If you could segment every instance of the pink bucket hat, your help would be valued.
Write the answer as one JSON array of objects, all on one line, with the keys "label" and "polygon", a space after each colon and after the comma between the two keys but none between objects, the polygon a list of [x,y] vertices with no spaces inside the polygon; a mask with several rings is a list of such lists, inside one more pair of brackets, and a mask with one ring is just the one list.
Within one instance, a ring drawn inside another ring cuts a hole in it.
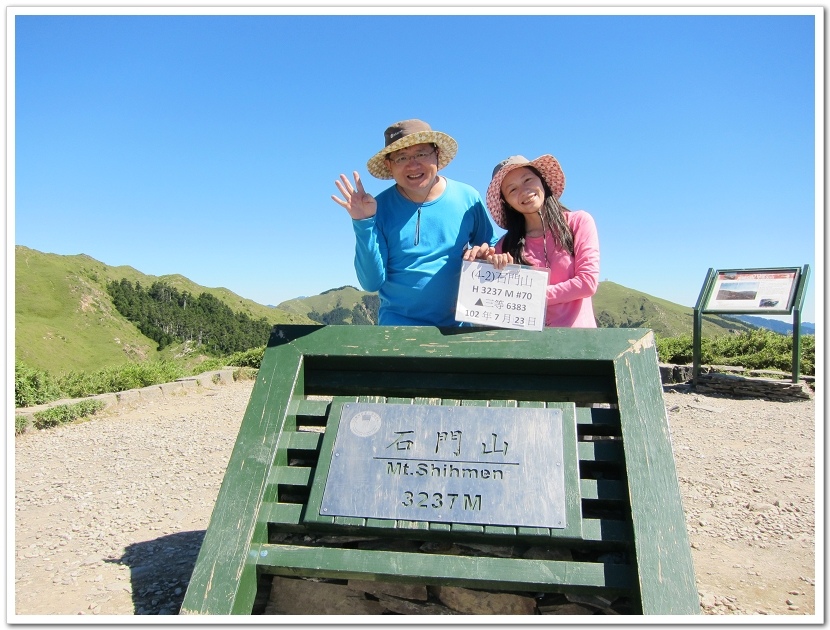
[{"label": "pink bucket hat", "polygon": [[496,224],[506,229],[504,211],[504,204],[501,194],[501,186],[504,178],[510,171],[521,167],[532,166],[539,172],[557,199],[561,196],[565,186],[565,176],[558,161],[551,154],[545,154],[531,161],[520,155],[510,157],[497,164],[493,171],[492,178],[487,190],[486,197],[487,206]]}]

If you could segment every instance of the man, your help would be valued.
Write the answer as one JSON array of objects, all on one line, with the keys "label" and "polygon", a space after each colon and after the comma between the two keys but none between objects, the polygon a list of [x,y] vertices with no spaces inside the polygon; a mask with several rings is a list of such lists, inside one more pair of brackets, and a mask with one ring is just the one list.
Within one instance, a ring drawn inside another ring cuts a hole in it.
[{"label": "man", "polygon": [[343,173],[336,185],[344,199],[332,194],[332,199],[347,210],[352,219],[356,239],[355,266],[359,282],[365,291],[378,291],[380,301],[379,325],[416,325],[459,326],[454,317],[463,253],[469,246],[477,246],[476,256],[483,258],[496,240],[492,223],[478,192],[470,186],[437,174],[456,156],[457,142],[447,134],[433,130],[424,121],[413,119],[392,124],[384,133],[385,146],[367,162],[367,169],[378,179],[394,179],[395,183],[375,197],[366,193],[357,170],[353,173],[354,186]]}]

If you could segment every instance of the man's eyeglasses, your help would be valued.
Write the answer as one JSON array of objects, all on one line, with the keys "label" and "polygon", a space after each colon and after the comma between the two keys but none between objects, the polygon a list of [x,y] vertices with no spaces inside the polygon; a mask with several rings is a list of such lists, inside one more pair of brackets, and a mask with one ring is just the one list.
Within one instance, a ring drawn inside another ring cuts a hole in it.
[{"label": "man's eyeglasses", "polygon": [[409,156],[398,156],[393,158],[389,157],[387,158],[393,163],[398,166],[405,165],[408,161],[413,160],[418,162],[422,162],[435,153],[436,149],[434,148],[430,150],[423,150]]}]

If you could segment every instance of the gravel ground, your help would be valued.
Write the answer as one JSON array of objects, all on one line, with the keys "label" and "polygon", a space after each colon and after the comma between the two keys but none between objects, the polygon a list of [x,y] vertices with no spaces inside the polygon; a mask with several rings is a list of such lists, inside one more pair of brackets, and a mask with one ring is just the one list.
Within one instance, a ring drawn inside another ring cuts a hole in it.
[{"label": "gravel ground", "polygon": [[[242,381],[159,398],[132,408],[117,408],[87,422],[24,434],[15,439],[14,600],[10,607],[17,615],[148,615],[177,614],[254,382]],[[815,615],[815,401],[782,403],[690,393],[683,385],[664,392],[703,613],[717,615]]]}]

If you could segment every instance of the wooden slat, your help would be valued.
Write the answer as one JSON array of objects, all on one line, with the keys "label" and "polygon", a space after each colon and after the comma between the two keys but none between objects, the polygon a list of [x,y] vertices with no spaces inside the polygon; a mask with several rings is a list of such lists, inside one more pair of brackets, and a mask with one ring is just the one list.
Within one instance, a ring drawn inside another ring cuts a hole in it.
[{"label": "wooden slat", "polygon": [[649,332],[638,344],[618,357],[616,371],[620,405],[621,428],[625,447],[625,460],[643,614],[695,614],[700,611],[692,561],[663,398],[653,334]]},{"label": "wooden slat", "polygon": [[304,506],[300,504],[296,504],[269,502],[263,502],[260,509],[259,518],[262,523],[287,524],[295,525],[299,524]]},{"label": "wooden slat", "polygon": [[581,479],[580,483],[582,498],[585,499],[615,501],[625,501],[627,498],[626,487],[624,483],[614,480]]},{"label": "wooden slat", "polygon": [[619,413],[617,409],[579,407],[577,410],[577,423],[584,432],[589,434],[594,433],[607,434],[619,434],[619,425],[620,427]]},{"label": "wooden slat", "polygon": [[298,466],[279,466],[272,469],[268,477],[268,485],[291,485],[308,487],[310,483],[311,475],[313,471],[311,468]]},{"label": "wooden slat", "polygon": [[626,542],[631,540],[631,531],[630,523],[618,520],[585,518],[583,521],[583,536],[586,541],[597,542]]},{"label": "wooden slat", "polygon": [[623,447],[621,443],[617,442],[601,442],[581,442],[577,444],[578,452],[578,456],[581,461],[604,462],[623,464]]},{"label": "wooden slat", "polygon": [[366,521],[367,519],[359,517],[335,516],[334,519],[334,523],[338,525],[355,527],[356,526],[362,527],[366,525]]},{"label": "wooden slat", "polygon": [[190,581],[181,609],[181,614],[232,614],[250,611],[256,594],[256,570],[247,560],[251,543],[266,541],[267,529],[257,516],[266,487],[280,432],[288,417],[288,403],[297,389],[302,387],[302,358],[295,348],[285,346],[277,353],[266,353],[261,364],[252,396],[243,419]]},{"label": "wooden slat", "polygon": [[329,402],[327,401],[315,400],[310,400],[303,398],[296,401],[296,405],[291,410],[294,415],[301,416],[317,416],[319,417],[326,416],[328,412]]},{"label": "wooden slat", "polygon": [[580,402],[615,402],[612,376],[600,379],[575,376],[558,376],[514,374],[479,374],[471,370],[467,373],[429,372],[415,375],[383,371],[359,370],[335,370],[321,368],[308,371],[306,376],[307,392],[324,395],[357,394],[363,396],[377,395],[401,397],[416,397],[467,398],[483,390],[492,398],[520,397],[527,400],[556,400]]},{"label": "wooden slat", "polygon": [[630,565],[614,564],[426,554],[386,551],[343,549],[273,545],[254,546],[252,555],[259,566],[274,574],[313,577],[335,577],[341,579],[370,579],[396,582],[417,581],[430,584],[443,584],[474,588],[497,588],[511,590],[589,592],[599,591],[618,593],[631,592],[636,583]]},{"label": "wooden slat", "polygon": [[280,443],[280,448],[313,451],[318,451],[322,437],[321,433],[306,431],[300,431],[298,432],[291,432],[285,433],[281,436]]}]

